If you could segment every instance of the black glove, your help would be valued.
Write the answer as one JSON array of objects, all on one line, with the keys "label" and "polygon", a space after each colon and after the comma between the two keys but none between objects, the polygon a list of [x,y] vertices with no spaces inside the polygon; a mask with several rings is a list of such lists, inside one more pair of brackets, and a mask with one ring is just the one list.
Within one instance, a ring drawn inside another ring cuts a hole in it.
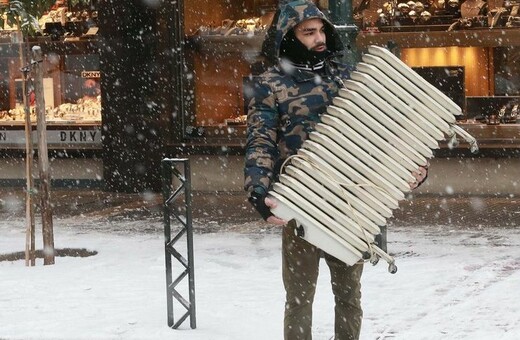
[{"label": "black glove", "polygon": [[271,212],[269,207],[265,204],[265,199],[267,195],[266,191],[261,187],[255,187],[251,193],[250,194],[248,200],[259,213],[264,220],[267,220],[268,217],[273,216]]}]

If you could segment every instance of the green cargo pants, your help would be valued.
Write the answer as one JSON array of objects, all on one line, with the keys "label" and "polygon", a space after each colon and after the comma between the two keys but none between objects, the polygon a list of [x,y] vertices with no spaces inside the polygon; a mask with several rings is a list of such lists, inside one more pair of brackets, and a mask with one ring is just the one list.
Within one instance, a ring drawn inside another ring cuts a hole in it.
[{"label": "green cargo pants", "polygon": [[[312,307],[319,269],[321,250],[294,234],[295,223],[291,220],[284,228],[282,246],[282,270],[283,280],[286,292],[286,299],[284,323],[284,340],[312,340]],[[359,339],[362,318],[360,282],[363,268],[363,263],[349,266],[330,255],[323,254],[331,273],[331,281],[335,302],[335,340]]]}]

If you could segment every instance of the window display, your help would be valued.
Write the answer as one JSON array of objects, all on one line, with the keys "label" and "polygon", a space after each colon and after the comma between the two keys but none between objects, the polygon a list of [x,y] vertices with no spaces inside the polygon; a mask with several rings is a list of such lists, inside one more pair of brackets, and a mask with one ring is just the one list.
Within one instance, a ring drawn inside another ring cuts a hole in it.
[{"label": "window display", "polygon": [[[447,30],[457,19],[461,17],[461,6],[459,0],[436,0],[428,1],[390,1],[383,3],[382,7],[377,9],[377,18],[375,24],[381,31],[416,31],[425,30],[429,31],[436,30]],[[373,26],[375,23],[364,23],[368,26]]]},{"label": "window display", "polygon": [[495,95],[504,96],[520,96],[520,46],[511,46],[507,47],[498,47],[494,49],[494,66],[496,75],[495,78]]},{"label": "window display", "polygon": [[[48,127],[48,140],[56,146],[72,146],[86,142],[100,148],[101,104],[99,57],[96,39],[97,13],[88,1],[75,2],[74,6],[69,6],[63,1],[56,1],[53,6],[40,17],[38,21],[42,30],[35,35],[22,38],[22,33],[14,26],[9,26],[4,22],[4,29],[0,31],[0,146],[6,148],[23,146],[23,132],[25,124],[25,105],[23,101],[23,79],[22,68],[28,65],[21,65],[21,52],[28,56],[33,46],[40,46],[43,53],[43,80],[46,122]],[[26,86],[27,103],[32,121],[36,126],[36,106],[32,75],[29,71]]]},{"label": "window display", "polygon": [[245,138],[244,130],[246,114],[244,106],[244,85],[252,73],[252,67],[259,59],[260,49],[266,30],[272,21],[278,1],[270,0],[262,1],[246,1],[244,8],[238,9],[227,1],[218,2],[219,11],[209,10],[209,1],[193,2],[186,2],[184,11],[185,21],[184,27],[187,41],[186,62],[195,72],[184,80],[186,88],[186,109],[188,113],[183,133],[185,137],[233,137]]},{"label": "window display", "polygon": [[[512,24],[491,24],[498,8],[507,7],[507,16],[517,15],[516,2],[439,0],[425,1],[379,1],[353,0],[352,5],[353,18],[360,29],[356,34],[356,49],[362,53],[371,44],[388,47],[410,66],[426,74],[437,87],[445,87],[444,91],[457,102],[463,111],[459,124],[469,124],[476,128],[482,122],[474,119],[478,113],[472,111],[475,106],[466,99],[479,97],[518,96],[516,58],[520,43],[518,29]],[[179,7],[181,15],[177,21],[182,30],[176,46],[181,50],[183,55],[181,77],[176,87],[182,89],[183,96],[179,105],[180,111],[174,118],[173,125],[181,128],[181,132],[174,137],[177,142],[198,145],[222,145],[243,146],[245,138],[248,88],[255,75],[261,73],[267,65],[261,54],[261,50],[266,31],[273,19],[278,1],[259,1],[251,0],[239,2],[232,0],[204,1],[184,2]],[[472,27],[449,27],[460,20],[477,17],[486,22]],[[513,103],[510,114],[502,114],[501,124],[510,126],[516,124],[517,108]],[[337,14],[337,6],[326,0],[315,1],[330,14]],[[492,145],[495,136],[486,132],[480,138],[489,138]]]},{"label": "window display", "polygon": [[[43,60],[45,78],[43,78],[46,119],[48,124],[57,123],[61,124],[88,123],[101,123],[101,106],[99,80],[99,59],[97,54],[77,55],[60,55],[55,52],[48,51]],[[24,124],[24,107],[22,89],[22,76],[20,70],[20,61],[18,56],[7,57],[0,57],[0,64],[2,71],[0,71],[0,125],[11,124]],[[29,106],[32,120],[36,121],[35,100],[31,78],[27,84]],[[1,45],[2,50],[7,48]]]}]

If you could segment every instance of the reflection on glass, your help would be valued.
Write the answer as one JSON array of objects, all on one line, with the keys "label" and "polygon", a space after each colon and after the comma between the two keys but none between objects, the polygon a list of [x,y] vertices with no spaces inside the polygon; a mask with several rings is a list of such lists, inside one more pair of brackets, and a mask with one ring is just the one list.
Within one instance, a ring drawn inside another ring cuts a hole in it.
[{"label": "reflection on glass", "polygon": [[495,95],[508,96],[516,96],[520,95],[520,46],[511,46],[509,47],[501,47],[495,48],[494,55],[495,79]]}]

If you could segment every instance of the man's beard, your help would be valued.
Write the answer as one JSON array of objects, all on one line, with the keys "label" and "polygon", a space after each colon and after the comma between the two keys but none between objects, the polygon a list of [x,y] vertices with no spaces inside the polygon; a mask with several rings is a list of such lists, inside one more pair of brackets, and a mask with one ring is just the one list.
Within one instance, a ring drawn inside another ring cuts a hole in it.
[{"label": "man's beard", "polygon": [[327,49],[320,51],[316,51],[317,48],[321,46],[326,46],[326,43],[319,44],[315,46],[311,49],[309,49],[298,39],[295,37],[294,30],[290,30],[283,39],[280,48],[280,57],[288,59],[291,62],[297,65],[303,65],[311,67],[325,60],[332,53]]}]

